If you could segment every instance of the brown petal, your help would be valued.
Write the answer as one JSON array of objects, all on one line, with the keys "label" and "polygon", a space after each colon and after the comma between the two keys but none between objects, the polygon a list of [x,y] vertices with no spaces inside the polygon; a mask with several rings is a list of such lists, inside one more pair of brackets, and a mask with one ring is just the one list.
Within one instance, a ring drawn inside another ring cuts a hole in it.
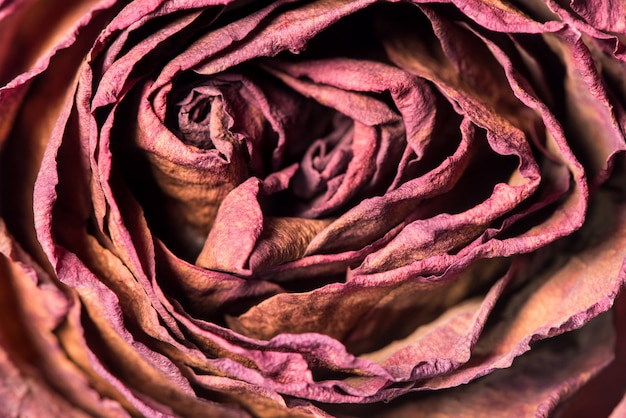
[{"label": "brown petal", "polygon": [[[446,391],[437,392],[427,396],[413,399],[409,397],[386,406],[382,412],[373,416],[382,418],[386,417],[403,418],[407,417],[470,418],[494,417],[511,418],[537,416],[550,416],[557,404],[562,402],[610,361],[612,354],[611,343],[613,336],[609,315],[604,315],[568,337],[557,338],[541,346],[536,346],[531,352],[520,358],[508,369],[502,370],[476,382]],[[565,343],[573,343],[570,350],[562,350],[561,340]]]},{"label": "brown petal", "polygon": [[[143,97],[138,110],[137,142],[149,161],[153,178],[163,195],[161,199],[152,197],[151,205],[157,205],[148,209],[157,215],[156,221],[170,236],[182,236],[183,242],[178,244],[193,248],[192,253],[201,247],[212,226],[219,207],[226,195],[245,179],[248,175],[244,144],[236,140],[228,130],[228,117],[219,106],[213,106],[211,114],[211,138],[218,149],[203,150],[186,145],[169,130],[155,114],[147,98]],[[163,204],[164,210],[157,208]]]},{"label": "brown petal", "polygon": [[[56,333],[57,327],[62,325],[70,305],[67,297],[40,269],[38,277],[35,269],[24,263],[31,261],[23,257],[19,263],[13,261],[4,254],[6,248],[0,248],[0,275],[3,279],[0,291],[2,320],[0,324],[0,352],[6,351],[14,365],[22,369],[24,384],[35,387],[40,386],[43,392],[42,396],[47,396],[51,390],[56,392],[55,399],[61,396],[64,400],[50,399],[50,409],[68,410],[70,404],[91,416],[108,416],[121,417],[127,415],[117,402],[104,398],[91,387],[91,383],[80,368],[65,354],[65,347],[58,341]],[[27,408],[37,409],[42,405],[32,401],[27,393],[23,397],[25,410],[17,410],[18,415],[27,415]],[[17,247],[12,250],[14,256],[27,257]],[[1,364],[9,373],[16,373],[8,364]],[[109,393],[116,397],[115,391]]]},{"label": "brown petal", "polygon": [[506,308],[501,314],[499,322],[484,332],[472,355],[476,360],[467,367],[425,384],[428,388],[437,388],[457,386],[496,368],[508,367],[515,357],[530,349],[529,344],[537,340],[551,337],[575,329],[611,307],[615,297],[626,281],[626,271],[624,267],[626,252],[626,206],[615,202],[615,196],[603,192],[592,206],[588,222],[574,241],[582,244],[584,249],[569,255],[561,251],[561,259],[555,259],[548,246],[544,257],[550,257],[556,265],[550,268],[542,264],[539,271],[528,271],[532,279],[526,287],[519,289],[506,303]]},{"label": "brown petal", "polygon": [[[5,141],[4,134],[10,134],[3,146],[0,176],[4,180],[0,192],[3,216],[15,236],[31,254],[35,254],[43,266],[46,262],[36,241],[32,215],[34,183],[39,171],[44,150],[64,106],[75,92],[77,70],[101,28],[108,12],[91,14],[87,12],[94,4],[93,0],[56,6],[46,2],[35,2],[31,24],[37,27],[28,27],[35,35],[27,43],[34,42],[31,50],[40,52],[39,45],[51,55],[45,55],[40,62],[27,73],[0,89],[0,144]],[[29,57],[30,49],[19,48],[15,54],[26,54],[28,62],[38,57]],[[54,44],[49,45],[39,39],[39,35],[48,36]],[[58,12],[68,14],[58,19],[47,20]],[[27,86],[29,92],[22,97]],[[17,109],[24,97],[23,105]]]},{"label": "brown petal", "polygon": [[307,248],[312,239],[322,230],[333,221],[329,219],[313,219],[284,217],[280,218],[272,217],[268,217],[264,219],[263,230],[250,257],[249,263],[252,270],[256,270],[261,269],[267,266],[276,265],[299,258],[304,255]]}]

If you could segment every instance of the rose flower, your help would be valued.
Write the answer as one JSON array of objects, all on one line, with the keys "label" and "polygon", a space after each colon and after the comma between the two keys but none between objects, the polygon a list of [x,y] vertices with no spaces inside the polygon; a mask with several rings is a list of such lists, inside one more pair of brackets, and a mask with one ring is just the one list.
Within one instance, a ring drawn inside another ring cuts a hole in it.
[{"label": "rose flower", "polygon": [[623,414],[626,358],[626,303],[618,296],[626,279],[626,179],[624,162],[626,119],[626,8],[611,3],[527,1],[221,0],[76,0],[72,1],[0,0],[0,415],[49,417],[267,417],[382,416],[438,417],[602,416]]}]

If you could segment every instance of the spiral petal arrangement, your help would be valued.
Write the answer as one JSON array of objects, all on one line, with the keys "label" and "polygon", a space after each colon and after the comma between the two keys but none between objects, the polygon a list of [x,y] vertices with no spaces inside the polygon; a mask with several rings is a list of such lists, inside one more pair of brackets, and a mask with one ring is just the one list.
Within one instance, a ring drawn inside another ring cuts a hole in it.
[{"label": "spiral petal arrangement", "polygon": [[61,5],[35,0],[0,1],[0,311],[0,416],[204,417],[449,416],[576,416],[575,406],[590,399],[596,388],[609,381],[612,389],[589,405],[593,414],[619,413],[626,381],[610,374],[611,367],[626,366],[626,301],[619,295],[626,280],[626,21],[621,8],[584,2],[525,1],[225,0],[77,0]]}]

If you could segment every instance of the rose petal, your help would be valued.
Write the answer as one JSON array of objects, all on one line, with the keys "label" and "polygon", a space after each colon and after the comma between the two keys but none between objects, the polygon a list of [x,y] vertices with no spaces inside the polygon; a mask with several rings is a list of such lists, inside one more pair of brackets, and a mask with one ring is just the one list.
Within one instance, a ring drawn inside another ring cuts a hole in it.
[{"label": "rose petal", "polygon": [[[615,201],[615,196],[601,195],[592,208],[591,220],[584,231],[589,234],[584,241],[588,243],[579,254],[575,253],[563,260],[563,264],[552,270],[544,268],[525,290],[518,290],[513,298],[507,302],[506,312],[502,314],[503,321],[490,330],[486,330],[473,353],[478,363],[427,383],[427,387],[438,388],[456,386],[496,368],[508,367],[514,357],[530,348],[529,344],[536,340],[553,336],[577,328],[594,317],[610,308],[614,299],[626,280],[624,265],[626,253],[625,238],[622,226],[626,223],[625,207]],[[608,213],[614,215],[615,219],[605,219]],[[561,302],[568,299],[567,305]]]},{"label": "rose petal", "polygon": [[[52,390],[61,395],[67,402],[51,400],[53,408],[68,409],[69,405],[89,415],[109,414],[113,416],[128,416],[118,403],[110,399],[101,399],[101,394],[91,388],[91,384],[80,369],[65,354],[65,348],[57,338],[56,331],[64,322],[65,316],[70,308],[70,300],[43,271],[28,266],[33,262],[21,249],[13,244],[2,223],[0,233],[0,263],[4,280],[2,295],[5,299],[2,304],[4,310],[3,316],[12,320],[3,322],[0,328],[2,352],[8,354],[14,363],[24,369],[20,372],[9,369],[10,373],[24,374],[25,384],[36,386],[41,385],[44,395]],[[24,408],[36,408],[28,394],[23,394]],[[122,399],[114,389],[110,394],[114,398]],[[24,414],[19,405],[15,405],[18,414]],[[16,402],[18,398],[9,395],[8,400]],[[6,256],[16,257],[15,261]],[[98,389],[104,389],[100,384]]]},{"label": "rose petal", "polygon": [[488,417],[496,415],[503,417],[536,416],[549,416],[558,404],[567,399],[571,393],[581,386],[594,374],[608,363],[612,356],[610,345],[604,343],[611,340],[612,334],[609,318],[605,315],[570,336],[577,342],[568,350],[563,350],[558,338],[535,348],[529,353],[517,359],[510,368],[499,371],[469,385],[430,395],[414,401],[410,398],[387,406],[383,411],[372,416],[385,417],[425,417],[434,415],[444,417]]}]

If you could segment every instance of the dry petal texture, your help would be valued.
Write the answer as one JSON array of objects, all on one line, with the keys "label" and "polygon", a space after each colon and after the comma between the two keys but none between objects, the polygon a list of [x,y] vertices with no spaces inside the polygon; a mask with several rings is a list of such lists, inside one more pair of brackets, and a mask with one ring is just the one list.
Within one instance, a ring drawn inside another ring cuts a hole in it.
[{"label": "dry petal texture", "polygon": [[624,379],[606,372],[625,363],[623,307],[611,308],[626,282],[626,110],[626,63],[623,6],[580,1],[562,2],[313,0],[73,1],[57,8],[36,0],[0,1],[0,412],[4,416],[387,416],[569,416],[608,380],[617,387],[591,410],[621,416]]}]

